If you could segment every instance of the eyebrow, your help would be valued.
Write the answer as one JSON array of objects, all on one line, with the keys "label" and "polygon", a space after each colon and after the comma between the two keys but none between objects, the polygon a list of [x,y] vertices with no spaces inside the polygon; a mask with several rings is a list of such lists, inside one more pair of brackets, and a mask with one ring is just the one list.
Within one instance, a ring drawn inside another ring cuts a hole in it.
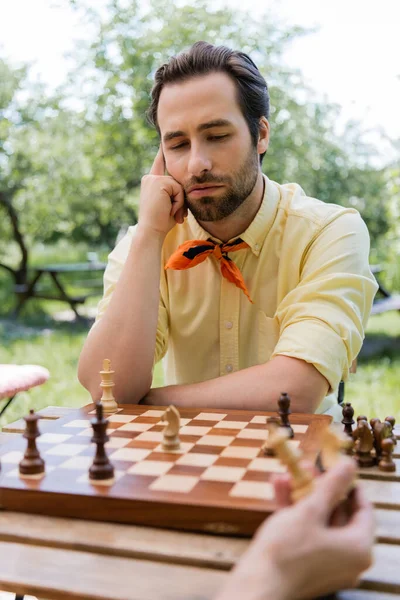
[{"label": "eyebrow", "polygon": [[[216,119],[202,124],[197,127],[197,132],[201,132],[205,130],[217,127],[231,126],[232,124],[231,122],[225,119]],[[177,130],[179,131],[175,131],[167,132],[163,137],[164,144],[165,143],[175,138],[185,136],[185,132],[181,130]]]}]

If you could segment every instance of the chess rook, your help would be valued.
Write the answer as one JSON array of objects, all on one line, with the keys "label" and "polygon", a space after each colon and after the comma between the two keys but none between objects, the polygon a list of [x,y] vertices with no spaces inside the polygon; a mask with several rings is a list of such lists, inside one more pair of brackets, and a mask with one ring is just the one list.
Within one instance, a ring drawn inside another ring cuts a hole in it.
[{"label": "chess rook", "polygon": [[100,387],[102,388],[103,392],[100,402],[103,407],[104,413],[108,414],[116,412],[118,408],[118,405],[112,393],[112,389],[115,385],[113,378],[115,371],[111,370],[111,361],[108,359],[104,359],[103,364],[103,369],[100,373],[102,379],[101,380]]},{"label": "chess rook", "polygon": [[108,420],[103,417],[103,407],[99,402],[96,406],[96,417],[91,422],[94,433],[91,441],[96,444],[96,451],[93,463],[89,470],[89,479],[94,480],[103,480],[112,479],[114,476],[114,468],[109,460],[105,450],[105,444],[109,439],[109,438],[106,432],[108,424]]},{"label": "chess rook", "polygon": [[290,409],[290,405],[291,401],[289,395],[286,393],[282,393],[278,401],[279,410],[278,410],[281,420],[281,425],[288,430],[290,439],[294,437],[294,432],[290,424],[289,420],[289,416],[291,413]]},{"label": "chess rook", "polygon": [[43,474],[45,470],[45,465],[44,461],[41,457],[36,444],[36,438],[40,436],[38,425],[39,415],[35,414],[33,409],[31,409],[28,415],[24,419],[26,423],[26,428],[23,437],[29,441],[23,458],[19,464],[19,471],[21,475],[30,476]]}]

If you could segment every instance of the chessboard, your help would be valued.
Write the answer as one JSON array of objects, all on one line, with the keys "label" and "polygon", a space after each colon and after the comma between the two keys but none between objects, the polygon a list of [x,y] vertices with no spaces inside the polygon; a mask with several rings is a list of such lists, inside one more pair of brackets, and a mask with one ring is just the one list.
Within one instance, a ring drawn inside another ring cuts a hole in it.
[{"label": "chessboard", "polygon": [[[0,485],[0,505],[2,509],[57,516],[137,524],[236,535],[251,535],[266,517],[276,509],[271,475],[287,470],[277,458],[266,456],[261,448],[267,437],[266,418],[277,413],[231,410],[180,408],[180,450],[165,453],[161,443],[165,424],[160,420],[166,408],[126,405],[107,417],[109,421],[106,450],[115,471],[113,480],[95,481],[89,479],[88,470],[93,461],[96,446],[90,441],[93,434],[91,422],[95,414],[94,405],[89,405],[60,418],[38,438],[37,445],[45,464],[45,474],[41,476],[21,476],[18,467],[26,448],[26,441],[22,436],[2,447]],[[315,462],[321,447],[322,435],[331,422],[331,416],[292,414],[290,418],[295,437],[288,443],[300,449],[304,457]]]}]

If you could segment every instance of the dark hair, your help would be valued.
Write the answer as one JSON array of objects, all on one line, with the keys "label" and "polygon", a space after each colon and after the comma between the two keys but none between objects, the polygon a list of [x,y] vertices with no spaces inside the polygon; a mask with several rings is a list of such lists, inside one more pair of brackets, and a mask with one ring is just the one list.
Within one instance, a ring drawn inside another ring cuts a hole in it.
[{"label": "dark hair", "polygon": [[[222,72],[228,74],[236,84],[238,102],[249,129],[252,141],[256,147],[259,137],[259,124],[261,116],[269,117],[269,96],[267,84],[252,59],[245,53],[232,50],[224,46],[215,46],[206,42],[200,41],[190,47],[187,52],[183,52],[173,57],[156,71],[154,85],[151,92],[151,103],[147,114],[149,122],[159,130],[157,115],[158,105],[161,92],[164,86],[171,83],[182,82],[192,77],[208,74],[214,72]],[[261,163],[265,153],[260,156]]]}]

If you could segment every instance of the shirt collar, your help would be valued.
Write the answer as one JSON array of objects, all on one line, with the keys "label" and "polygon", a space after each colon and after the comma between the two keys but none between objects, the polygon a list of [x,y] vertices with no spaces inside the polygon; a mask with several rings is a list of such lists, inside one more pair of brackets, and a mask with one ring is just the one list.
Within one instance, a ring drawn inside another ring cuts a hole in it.
[{"label": "shirt collar", "polygon": [[[259,209],[253,220],[247,228],[239,237],[248,244],[253,253],[257,256],[260,254],[262,247],[274,221],[278,205],[280,193],[277,186],[264,175],[263,175],[265,187],[263,199]],[[214,237],[204,230],[196,220],[192,213],[188,210],[188,223],[194,235],[195,239],[212,239],[218,243],[222,243],[219,239]]]}]

